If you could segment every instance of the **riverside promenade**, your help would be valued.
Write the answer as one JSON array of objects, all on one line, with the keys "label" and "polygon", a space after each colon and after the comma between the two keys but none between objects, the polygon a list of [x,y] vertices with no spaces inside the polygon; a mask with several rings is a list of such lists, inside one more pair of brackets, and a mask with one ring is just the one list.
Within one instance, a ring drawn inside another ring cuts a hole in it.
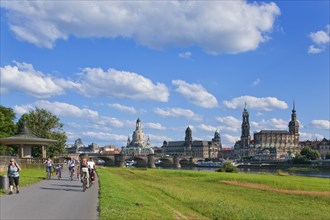
[{"label": "riverside promenade", "polygon": [[22,219],[28,220],[41,219],[98,219],[98,205],[99,199],[98,197],[99,187],[97,179],[94,185],[83,193],[81,182],[75,178],[73,181],[69,180],[67,169],[64,169],[62,175],[62,179],[58,180],[56,176],[52,176],[52,179],[48,180],[43,180],[35,184],[30,185],[26,187],[22,187],[19,194],[15,194],[9,195],[7,194],[0,197],[0,219],[13,219],[17,220]]}]

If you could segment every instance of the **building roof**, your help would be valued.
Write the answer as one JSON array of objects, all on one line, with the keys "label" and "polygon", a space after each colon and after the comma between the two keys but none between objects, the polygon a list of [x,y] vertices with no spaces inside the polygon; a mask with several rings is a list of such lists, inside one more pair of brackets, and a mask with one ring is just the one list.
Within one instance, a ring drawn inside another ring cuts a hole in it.
[{"label": "building roof", "polygon": [[284,130],[262,130],[259,132],[255,132],[255,134],[290,134],[288,131]]},{"label": "building roof", "polygon": [[7,145],[46,145],[57,142],[57,140],[52,139],[40,138],[34,135],[24,124],[22,131],[21,131],[16,135],[9,137],[4,138],[0,138],[0,144]]}]

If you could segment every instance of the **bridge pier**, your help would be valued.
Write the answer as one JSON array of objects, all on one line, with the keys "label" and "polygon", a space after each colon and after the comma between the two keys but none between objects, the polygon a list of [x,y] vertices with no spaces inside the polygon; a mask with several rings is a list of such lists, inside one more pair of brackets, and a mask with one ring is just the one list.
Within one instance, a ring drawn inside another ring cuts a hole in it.
[{"label": "bridge pier", "polygon": [[189,160],[189,166],[191,167],[195,166],[194,165],[193,157],[190,157]]},{"label": "bridge pier", "polygon": [[155,168],[156,166],[155,165],[154,154],[149,154],[147,158],[148,158],[147,165],[148,168]]},{"label": "bridge pier", "polygon": [[173,158],[173,168],[177,169],[181,168],[180,161],[179,157],[175,155]]},{"label": "bridge pier", "polygon": [[115,165],[118,167],[125,167],[125,156],[122,154],[116,154],[115,157]]}]

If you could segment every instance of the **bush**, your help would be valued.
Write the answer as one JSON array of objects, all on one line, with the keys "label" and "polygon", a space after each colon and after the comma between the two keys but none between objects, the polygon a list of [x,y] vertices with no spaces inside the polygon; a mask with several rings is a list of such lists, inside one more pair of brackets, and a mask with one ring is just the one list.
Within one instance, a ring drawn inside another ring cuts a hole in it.
[{"label": "bush", "polygon": [[330,151],[328,152],[327,153],[325,157],[326,159],[330,159]]},{"label": "bush", "polygon": [[215,171],[218,172],[226,172],[237,173],[238,171],[237,172],[237,167],[236,167],[230,162],[226,162],[223,167],[222,167]]},{"label": "bush", "polygon": [[292,162],[295,164],[310,164],[310,162],[305,155],[297,155],[296,157],[292,159]]}]

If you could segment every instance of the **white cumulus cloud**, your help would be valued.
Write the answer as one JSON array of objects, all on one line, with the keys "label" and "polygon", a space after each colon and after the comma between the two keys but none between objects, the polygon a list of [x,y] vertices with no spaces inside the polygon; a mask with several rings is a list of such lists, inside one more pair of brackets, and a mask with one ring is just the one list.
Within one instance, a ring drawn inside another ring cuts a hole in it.
[{"label": "white cumulus cloud", "polygon": [[261,80],[259,78],[255,80],[251,85],[253,87],[254,87],[260,84]]},{"label": "white cumulus cloud", "polygon": [[109,104],[109,106],[119,110],[121,111],[128,112],[132,114],[135,114],[137,112],[135,108],[133,107],[122,105],[118,103],[112,103],[114,104]]},{"label": "white cumulus cloud", "polygon": [[114,141],[123,142],[124,144],[127,140],[127,136],[126,135],[114,134],[103,132],[86,131],[81,133],[83,134],[81,135],[95,139],[108,141],[110,143]]},{"label": "white cumulus cloud", "polygon": [[226,116],[224,117],[216,117],[216,121],[220,122],[220,129],[226,131],[236,132],[240,131],[242,122],[236,118],[232,116]]},{"label": "white cumulus cloud", "polygon": [[173,117],[178,118],[176,117],[191,119],[197,121],[198,121],[202,120],[202,116],[199,115],[195,113],[189,109],[175,108],[166,108],[164,109],[160,108],[155,108],[154,111],[154,113],[163,117]]},{"label": "white cumulus cloud", "polygon": [[66,103],[60,102],[51,102],[44,100],[39,100],[32,104],[27,105],[15,106],[14,109],[15,113],[22,114],[27,113],[32,110],[34,109],[34,107],[45,109],[51,112],[56,115],[61,116],[73,117],[84,118],[97,118],[98,116],[98,112],[96,111],[85,108],[80,108],[74,105]]},{"label": "white cumulus cloud", "polygon": [[218,128],[211,125],[202,124],[198,126],[199,129],[205,131],[211,132],[215,132],[216,130],[220,130]]},{"label": "white cumulus cloud", "polygon": [[0,68],[1,78],[1,87],[6,91],[21,91],[29,94],[35,97],[42,98],[47,98],[52,96],[64,94],[64,90],[62,86],[60,86],[52,76],[43,74],[42,72],[35,70],[33,66],[30,64],[25,63],[21,63],[14,61],[14,66],[8,65]]},{"label": "white cumulus cloud", "polygon": [[192,56],[192,53],[190,51],[186,51],[186,52],[179,53],[179,57],[181,58],[188,59]]},{"label": "white cumulus cloud", "polygon": [[136,73],[123,71],[119,71],[114,69],[109,69],[108,71],[104,71],[99,68],[84,68],[81,77],[81,85],[80,89],[83,94],[88,97],[103,96],[115,98],[139,100],[150,100],[164,102],[168,102],[169,92],[165,84],[159,83],[154,84],[151,80],[143,76]]},{"label": "white cumulus cloud", "polygon": [[222,144],[223,147],[230,147],[234,146],[235,142],[239,140],[240,138],[239,136],[235,136],[228,134],[221,134]]},{"label": "white cumulus cloud", "polygon": [[326,129],[330,131],[330,121],[326,120],[312,120],[310,124],[313,128],[322,129]]},{"label": "white cumulus cloud", "polygon": [[166,130],[166,128],[159,123],[146,123],[144,124],[145,128],[146,128],[158,130]]},{"label": "white cumulus cloud", "polygon": [[216,97],[209,93],[202,85],[198,84],[190,84],[182,80],[172,80],[172,84],[179,87],[175,90],[181,94],[185,97],[192,103],[198,106],[205,108],[212,108],[217,107],[218,103]]},{"label": "white cumulus cloud", "polygon": [[329,44],[330,40],[330,24],[328,24],[325,31],[321,30],[316,32],[311,32],[309,35],[309,36],[314,44],[309,46],[308,53],[313,54],[317,54],[322,52],[325,51]]},{"label": "white cumulus cloud", "polygon": [[250,96],[243,96],[239,97],[236,97],[229,101],[223,101],[223,103],[227,108],[234,109],[243,109],[246,102],[247,104],[247,108],[250,109],[262,110],[266,111],[270,111],[274,109],[284,109],[288,108],[288,106],[286,102],[279,100],[275,97],[267,97],[261,98]]},{"label": "white cumulus cloud", "polygon": [[264,119],[258,122],[254,121],[251,122],[251,129],[256,131],[259,130],[288,130],[288,121],[281,119],[271,118],[273,119],[266,120]]},{"label": "white cumulus cloud", "polygon": [[316,133],[312,134],[313,133],[307,133],[301,132],[299,133],[300,137],[299,138],[301,141],[306,140],[321,140],[325,137],[321,135]]},{"label": "white cumulus cloud", "polygon": [[173,46],[197,46],[209,53],[215,54],[226,53],[238,53],[256,49],[262,43],[270,39],[269,34],[273,28],[275,20],[280,14],[280,8],[273,2],[267,3],[249,2],[245,0],[227,1],[186,1],[174,0],[172,1],[53,1],[3,1],[1,7],[6,9],[7,20],[11,29],[19,39],[26,41],[41,47],[53,48],[57,39],[66,39],[72,36],[83,38],[94,37],[110,38],[111,39],[119,37],[129,38],[140,44],[152,48],[161,48]]}]

